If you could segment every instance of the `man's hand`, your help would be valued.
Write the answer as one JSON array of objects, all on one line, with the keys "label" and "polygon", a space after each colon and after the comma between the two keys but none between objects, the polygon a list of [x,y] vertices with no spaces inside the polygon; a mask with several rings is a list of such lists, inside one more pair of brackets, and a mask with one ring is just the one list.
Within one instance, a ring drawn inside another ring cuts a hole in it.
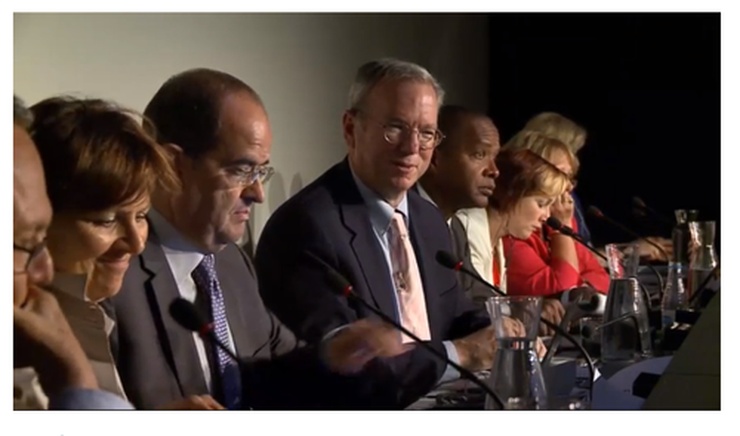
[{"label": "man's hand", "polygon": [[225,407],[224,407],[209,395],[192,395],[166,405],[160,409],[164,410],[225,410]]},{"label": "man's hand", "polygon": [[349,324],[334,336],[327,340],[324,346],[324,361],[334,371],[341,374],[351,374],[359,371],[371,360],[377,357],[395,357],[412,349],[415,344],[402,344],[401,333],[394,327],[378,320],[368,319],[362,319]]},{"label": "man's hand", "polygon": [[659,249],[653,245],[641,239],[632,242],[638,245],[638,252],[641,259],[649,261],[663,261],[668,262],[673,253],[673,245],[671,240],[659,237],[647,237],[646,239],[658,245],[662,250]]},{"label": "man's hand", "polygon": [[42,387],[49,397],[67,387],[97,389],[98,384],[90,363],[73,333],[54,295],[29,285],[27,298],[23,307],[14,307],[13,317],[14,327],[14,368],[33,367],[37,373]]},{"label": "man's hand", "polygon": [[[543,302],[541,316],[542,319],[549,321],[554,324],[559,325],[565,313],[565,309],[561,302],[556,298],[543,298]],[[555,330],[549,327],[542,322],[539,322],[539,336],[551,336],[555,334]]]},{"label": "man's hand", "polygon": [[[495,338],[494,327],[489,326],[463,338],[453,341],[455,347],[460,361],[460,365],[471,371],[489,370],[493,364],[493,360],[498,344]],[[522,337],[526,335],[525,327],[519,320],[508,317],[504,317],[503,322],[506,336],[513,337]]]},{"label": "man's hand", "polygon": [[544,343],[540,337],[537,337],[535,343],[535,352],[539,360],[540,360],[544,357],[547,352],[547,348]]}]

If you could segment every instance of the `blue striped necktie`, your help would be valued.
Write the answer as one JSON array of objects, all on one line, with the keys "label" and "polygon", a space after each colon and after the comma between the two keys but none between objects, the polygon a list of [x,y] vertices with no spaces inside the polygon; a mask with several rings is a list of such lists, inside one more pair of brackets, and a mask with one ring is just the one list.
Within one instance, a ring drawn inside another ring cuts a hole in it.
[{"label": "blue striped necktie", "polygon": [[[214,332],[219,341],[229,347],[229,338],[228,325],[222,291],[215,270],[215,259],[213,254],[208,254],[194,270],[192,276],[199,290],[208,293],[212,314]],[[239,409],[241,405],[241,378],[238,363],[233,361],[220,347],[214,346],[214,350],[222,389],[224,407],[228,409]]]}]

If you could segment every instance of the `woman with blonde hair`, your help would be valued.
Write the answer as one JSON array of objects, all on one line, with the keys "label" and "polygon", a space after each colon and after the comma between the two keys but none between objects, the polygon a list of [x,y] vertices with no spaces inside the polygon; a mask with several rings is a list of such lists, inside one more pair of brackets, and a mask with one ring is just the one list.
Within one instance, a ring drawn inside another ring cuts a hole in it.
[{"label": "woman with blonde hair", "polygon": [[[541,227],[526,237],[511,233],[503,238],[504,253],[508,260],[508,289],[511,294],[554,296],[576,287],[589,286],[604,294],[608,291],[609,281],[608,275],[593,254],[568,236],[546,227]],[[560,141],[536,132],[521,132],[505,146],[505,150],[528,150],[560,175],[567,185],[550,206],[548,213],[563,223],[577,230],[577,224],[574,219],[575,208],[571,193],[573,186],[570,177],[577,165],[577,161],[568,147]]]},{"label": "woman with blonde hair", "polygon": [[525,125],[522,131],[536,131],[558,140],[567,146],[573,154],[577,154],[585,144],[587,133],[583,127],[562,115],[555,112],[542,112],[532,117]]},{"label": "woman with blonde hair", "polygon": [[[482,276],[509,294],[516,295],[541,295],[545,297],[553,297],[552,293],[540,293],[538,288],[531,288],[518,273],[521,269],[508,246],[515,240],[526,241],[539,231],[550,214],[550,208],[566,193],[570,183],[568,177],[548,162],[530,150],[503,149],[497,156],[496,165],[499,170],[495,189],[489,200],[489,206],[484,209],[466,209],[462,211],[467,219],[463,222],[466,227],[474,265]],[[543,317],[555,323],[559,323],[565,309],[557,298],[545,298],[543,302]],[[541,329],[540,334],[552,334],[548,329]],[[524,247],[526,252],[531,253],[531,249]]]},{"label": "woman with blonde hair", "polygon": [[[554,112],[542,112],[532,117],[526,124],[523,130],[515,135],[504,147],[529,148],[544,157],[574,178],[578,171],[580,165],[576,155],[586,143],[587,131],[581,126],[564,116]],[[663,248],[661,250],[654,245],[639,239],[633,242],[638,245],[638,249],[642,258],[649,261],[656,260],[668,261],[666,255],[670,256],[673,249],[671,240],[665,238],[652,236],[645,238]],[[578,233],[584,241],[591,244],[591,235],[584,217],[583,208],[577,196],[572,194],[575,206],[575,219],[577,223]],[[557,153],[553,155],[542,149],[540,136],[555,138],[569,148],[567,153]]]}]

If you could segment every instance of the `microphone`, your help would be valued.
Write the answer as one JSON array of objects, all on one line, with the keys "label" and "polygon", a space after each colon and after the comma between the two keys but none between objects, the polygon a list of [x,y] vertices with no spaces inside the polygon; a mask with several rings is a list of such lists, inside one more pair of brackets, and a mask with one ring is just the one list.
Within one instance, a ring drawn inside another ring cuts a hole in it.
[{"label": "microphone", "polygon": [[215,334],[213,324],[205,321],[193,303],[183,298],[179,297],[172,301],[169,307],[169,313],[178,324],[187,330],[196,332],[205,340],[209,341],[214,344],[222,350],[232,359],[239,364],[240,361],[231,349],[224,344]]},{"label": "microphone", "polygon": [[[464,266],[462,261],[457,260],[455,256],[448,252],[441,250],[436,253],[435,258],[440,265],[449,269],[462,272],[487,287],[498,295],[507,296],[504,292],[496,286],[486,281],[475,271],[469,269]],[[556,334],[560,335],[566,339],[574,345],[585,359],[589,368],[590,375],[589,392],[591,399],[593,392],[593,386],[595,370],[592,358],[579,341],[578,341],[559,326],[546,319],[540,318],[540,322],[556,331]]]},{"label": "microphone", "polygon": [[[554,229],[568,236],[569,236],[592,252],[600,257],[608,263],[609,263],[608,259],[605,255],[594,248],[581,239],[571,228],[562,224],[557,218],[549,217],[545,224]],[[655,274],[658,279],[660,290],[660,295],[662,295],[663,285],[663,279],[655,268],[651,265],[647,264],[646,266]],[[638,283],[646,299],[646,302],[650,309],[650,303],[652,299],[646,287],[638,281]]]},{"label": "microphone", "polygon": [[[595,311],[599,305],[599,297],[596,295],[591,295],[587,300],[577,300],[569,305],[561,321],[560,326],[564,331],[568,331],[571,322]],[[551,344],[545,356],[542,361],[542,366],[545,366],[555,354],[562,341],[562,336],[557,335],[554,336]]]},{"label": "microphone", "polygon": [[646,238],[634,231],[628,228],[622,224],[605,215],[598,207],[592,205],[588,208],[587,212],[591,215],[597,218],[605,221],[618,228],[624,232],[628,234],[634,238],[642,240],[658,249],[665,257],[669,261],[670,257],[667,253],[661,246],[654,242]]},{"label": "microphone", "polygon": [[648,212],[652,217],[661,222],[667,225],[672,228],[676,224],[666,217],[647,205],[640,197],[634,196],[632,199],[633,205],[635,208],[635,210],[639,210],[644,217],[644,212]]},{"label": "microphone", "polygon": [[[635,238],[642,240],[655,247],[665,256],[666,260],[670,260],[670,257],[664,249],[659,245],[619,223],[608,217],[597,207],[592,205],[588,209],[589,214],[605,221],[609,223]],[[659,290],[658,295],[662,300],[662,295],[665,285],[662,277],[655,267],[648,263],[644,265],[657,277]],[[649,297],[648,304],[651,300]]]},{"label": "microphone", "polygon": [[545,224],[553,229],[562,233],[572,238],[578,242],[590,251],[598,256],[604,260],[608,262],[608,258],[604,254],[600,252],[590,245],[585,242],[573,229],[563,224],[556,218],[551,216],[546,220]]},{"label": "microphone", "polygon": [[310,251],[306,250],[303,252],[322,266],[326,277],[334,291],[347,298],[350,298],[369,310],[384,321],[408,336],[417,344],[424,348],[432,354],[454,368],[464,377],[480,388],[490,396],[503,411],[505,409],[504,404],[498,395],[472,372],[449,359],[446,355],[440,352],[419,338],[391,317],[384,313],[368,302],[365,299],[355,292],[350,282],[333,267],[317,255]]},{"label": "microphone", "polygon": [[[595,332],[603,328],[626,320],[630,320],[633,322],[635,329],[639,336],[639,323],[634,313],[626,313],[607,322],[600,324],[595,327],[591,327],[587,325],[583,326],[581,330],[581,334],[583,338],[588,339],[592,338]],[[638,335],[638,341],[640,339]]]}]

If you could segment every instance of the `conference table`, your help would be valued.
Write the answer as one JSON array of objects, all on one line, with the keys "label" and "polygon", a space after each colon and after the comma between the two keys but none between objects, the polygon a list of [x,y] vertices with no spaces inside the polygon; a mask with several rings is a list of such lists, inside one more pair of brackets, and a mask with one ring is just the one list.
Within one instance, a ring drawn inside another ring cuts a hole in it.
[{"label": "conference table", "polygon": [[[720,410],[720,292],[717,292],[692,327],[678,349],[672,353],[658,353],[653,357],[636,362],[619,364],[594,361],[598,373],[593,388],[593,396],[588,402],[583,385],[584,377],[588,380],[586,366],[571,348],[559,353],[543,371],[549,396],[547,409],[637,410]],[[441,385],[407,408],[413,410],[484,410],[485,396],[481,389],[468,380],[458,380]],[[486,380],[488,376],[487,372],[478,373],[479,379]]]}]

